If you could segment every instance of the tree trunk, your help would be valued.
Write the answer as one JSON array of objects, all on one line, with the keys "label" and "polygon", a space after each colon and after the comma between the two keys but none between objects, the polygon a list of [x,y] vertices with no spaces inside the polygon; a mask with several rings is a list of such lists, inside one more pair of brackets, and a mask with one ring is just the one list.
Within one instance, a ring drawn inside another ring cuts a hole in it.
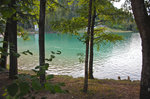
[{"label": "tree trunk", "polygon": [[[40,0],[40,11],[39,26],[39,64],[40,66],[44,66],[45,62],[45,36],[44,38],[45,34],[44,36],[45,32],[45,10],[46,0]],[[45,81],[45,70],[44,73],[40,75],[40,81],[42,85]],[[40,72],[44,71],[42,70],[44,69],[40,68]]]},{"label": "tree trunk", "polygon": [[135,19],[136,22],[139,30],[142,41],[142,58],[143,56],[142,63],[142,71],[141,76],[140,91],[140,99],[150,99],[150,20],[148,15],[144,4],[144,0],[131,0],[131,3],[133,12]]},{"label": "tree trunk", "polygon": [[[8,53],[8,22],[6,22],[5,34],[4,35],[3,45],[4,53]],[[5,54],[1,54],[1,58],[2,60],[0,62],[0,67],[5,68],[6,70],[7,62],[7,55]]]},{"label": "tree trunk", "polygon": [[[89,66],[89,79],[94,79],[93,72],[93,54],[94,56],[93,52],[94,54],[93,48],[94,44],[93,46],[94,34],[94,28],[96,15],[96,8],[94,5],[94,10],[92,18],[91,32],[90,35],[90,53]],[[94,1],[95,1],[96,0],[94,0]]]},{"label": "tree trunk", "polygon": [[[16,13],[14,13],[8,20],[8,28],[9,42],[10,57],[10,61],[9,66],[10,64],[9,73],[9,78],[11,79],[15,79],[17,74],[18,74],[17,65],[17,54],[16,56],[17,50],[17,20],[13,19],[16,18]],[[15,9],[17,8],[15,8],[16,0],[11,0],[10,8],[11,7]]]},{"label": "tree trunk", "polygon": [[86,93],[88,89],[88,61],[89,47],[89,36],[90,32],[91,28],[90,30],[91,25],[91,21],[92,7],[92,0],[89,0],[89,10],[88,23],[87,37],[86,40],[86,50],[85,63],[85,72],[84,85],[83,92],[85,92]]}]

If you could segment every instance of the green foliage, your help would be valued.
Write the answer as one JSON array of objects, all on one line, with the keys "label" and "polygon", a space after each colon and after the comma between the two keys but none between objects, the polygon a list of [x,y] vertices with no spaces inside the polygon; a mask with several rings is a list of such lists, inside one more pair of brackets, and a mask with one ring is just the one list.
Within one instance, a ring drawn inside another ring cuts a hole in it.
[{"label": "green foliage", "polygon": [[54,78],[54,75],[47,75],[46,78],[46,80],[50,80],[50,79]]},{"label": "green foliage", "polygon": [[37,80],[39,79],[34,79],[36,80],[33,80],[31,84],[32,84],[33,91],[34,90],[38,90],[36,91],[41,90],[41,85],[39,81]]},{"label": "green foliage", "polygon": [[34,71],[37,75],[38,78],[39,76],[45,74],[45,71],[48,70],[49,64],[47,63],[43,64],[45,65],[40,66],[36,66],[34,70],[33,68],[32,71]]},{"label": "green foliage", "polygon": [[20,56],[20,54],[15,52],[16,51],[12,51],[13,56],[16,56],[18,59]]},{"label": "green foliage", "polygon": [[[21,98],[22,99],[25,95],[30,94],[31,91],[32,93],[32,90],[35,90],[34,87],[36,85],[32,84],[32,81],[35,81],[36,77],[25,74],[21,74],[17,75],[18,79],[16,80],[11,84],[6,87],[6,89],[7,89],[5,93],[8,93],[7,97],[8,95],[10,98],[11,99],[20,99]],[[35,84],[36,84],[39,82],[37,81]],[[14,94],[9,94],[12,93]],[[12,90],[9,90],[10,89]]]},{"label": "green foliage", "polygon": [[33,53],[28,50],[26,51],[21,52],[22,54],[26,55],[30,54],[28,55],[33,55]]},{"label": "green foliage", "polygon": [[55,92],[54,86],[50,85],[52,84],[46,83],[45,82],[45,86],[46,90],[50,90],[49,91],[54,94]]},{"label": "green foliage", "polygon": [[[12,83],[6,87],[5,93],[2,95],[7,97],[5,98],[8,99],[26,99],[23,97],[32,97],[32,99],[36,99],[35,98],[34,94],[31,93],[33,93],[37,94],[39,91],[43,91],[45,90],[50,92],[54,94],[57,93],[64,93],[68,92],[63,90],[62,91],[61,86],[64,86],[64,83],[53,84],[53,83],[46,81],[44,84],[44,86],[41,85],[39,77],[41,74],[45,73],[46,70],[48,70],[49,65],[47,62],[45,65],[41,66],[37,66],[32,70],[37,74],[35,75],[21,74],[17,75],[18,80],[17,78],[13,83]],[[50,59],[54,59],[55,57],[55,55],[60,55],[61,53],[61,51],[56,51],[58,52],[51,51],[52,55],[50,55]],[[54,76],[54,75],[47,75],[46,78],[46,80],[50,80],[55,77]],[[22,52],[22,54],[26,55],[28,54],[33,55],[29,50]],[[42,97],[42,99],[44,99],[47,97]]]},{"label": "green foliage", "polygon": [[19,84],[20,92],[19,96],[23,96],[27,94],[30,89],[30,87],[28,83],[29,82],[20,82]]},{"label": "green foliage", "polygon": [[[36,66],[35,69],[31,69],[37,74],[38,77],[43,74],[45,74],[45,71],[48,70],[49,64],[47,63],[43,64],[45,65],[40,66]],[[45,58],[46,61],[51,62],[55,57],[55,55],[60,55],[61,53],[61,51],[56,51],[58,52],[51,51],[52,56],[51,54],[50,57],[51,58]],[[49,78],[50,78],[50,77],[49,76]]]},{"label": "green foliage", "polygon": [[[0,55],[8,56],[10,54],[6,52],[5,53],[5,48],[1,47],[0,48]],[[1,41],[0,43],[9,43],[7,42]]]},{"label": "green foliage", "polygon": [[7,90],[9,95],[13,97],[14,96],[15,96],[18,91],[18,85],[16,83],[12,83],[12,84],[7,86]]},{"label": "green foliage", "polygon": [[131,15],[127,17],[125,18],[127,19],[122,19],[121,22],[112,24],[113,23],[107,22],[104,23],[104,24],[109,27],[115,29],[125,30],[137,32],[138,31],[137,28],[136,24],[132,16]]},{"label": "green foliage", "polygon": [[66,91],[62,90],[60,86],[64,86],[60,84],[58,84],[54,85],[50,83],[45,83],[45,86],[46,90],[47,90],[54,94],[57,93],[66,93]]},{"label": "green foliage", "polygon": [[55,30],[56,30],[63,33],[69,33],[73,34],[78,35],[78,31],[86,27],[87,23],[87,19],[83,17],[77,17],[73,18],[71,20],[63,19],[59,21],[52,22],[52,29]]},{"label": "green foliage", "polygon": [[80,63],[83,63],[84,61],[84,56],[86,56],[82,53],[77,53],[78,58]]},{"label": "green foliage", "polygon": [[29,40],[29,36],[27,32],[25,31],[23,27],[19,26],[17,26],[18,36],[19,36],[24,40]]},{"label": "green foliage", "polygon": [[20,36],[25,40],[29,39],[28,36],[27,32],[25,32],[23,28],[25,28],[28,24],[28,28],[29,26],[32,27],[31,24],[33,25],[35,22],[37,25],[38,20],[37,22],[38,18],[39,10],[39,0],[16,0],[15,8],[11,7],[10,6],[11,0],[0,0],[0,33],[4,32],[5,26],[3,22],[2,24],[2,19],[6,21],[7,21],[8,17],[9,19],[15,12],[17,15],[18,16],[13,18],[16,20],[17,20],[18,24],[17,28],[18,28],[19,33],[17,34]]},{"label": "green foliage", "polygon": [[57,51],[58,52],[56,54],[60,55],[61,53],[61,51]]},{"label": "green foliage", "polygon": [[0,6],[0,12],[3,18],[5,19],[10,18],[15,12],[16,14],[16,10],[13,8],[7,6],[7,5],[4,5]]},{"label": "green foliage", "polygon": [[60,0],[55,0],[58,2],[54,4],[57,6],[53,9],[52,10],[52,6],[49,10],[46,11],[48,12],[46,16],[46,31],[49,32],[56,31],[54,28],[54,31],[52,27],[51,29],[53,22],[58,21],[62,22],[61,21],[61,20],[66,19],[66,20],[70,20],[74,17],[77,17],[78,15],[75,10],[78,8],[77,4],[78,0],[62,0],[64,1]]},{"label": "green foliage", "polygon": [[108,42],[112,42],[115,43],[117,41],[123,40],[123,37],[119,35],[107,32],[105,27],[102,27],[95,29],[95,30],[94,34],[95,32],[94,39],[94,44],[98,45],[97,46],[97,50],[101,49],[100,48],[100,44],[103,43],[104,43],[104,44]]},{"label": "green foliage", "polygon": [[[0,47],[0,55],[3,55],[8,56],[10,53],[5,52],[3,47]],[[28,55],[33,55],[33,53],[28,50],[26,51],[21,52],[21,54]],[[18,58],[20,57],[20,53],[15,53],[17,52],[12,51],[12,54]],[[0,43],[9,43],[7,42],[1,41]],[[15,46],[14,45],[10,43],[9,45],[11,46]],[[1,58],[0,60],[2,60]]]},{"label": "green foliage", "polygon": [[51,58],[47,58],[44,60],[51,62],[55,57],[55,55],[60,55],[61,53],[62,52],[57,50],[57,52],[51,51],[52,56],[51,54],[50,57]]},{"label": "green foliage", "polygon": [[[45,82],[43,87],[42,84],[41,86],[38,76],[33,76],[25,74],[21,74],[17,76],[19,78],[16,80],[11,84],[6,87],[7,90],[5,91],[4,95],[10,96],[8,97],[11,99],[18,99],[22,98],[21,99],[25,96],[32,97],[30,96],[35,97],[31,95],[33,94],[31,93],[38,93],[40,91],[45,90],[49,91],[54,94],[55,93],[64,93],[67,91],[62,90],[61,87],[62,86],[65,84],[53,84],[50,82]],[[47,80],[49,80],[53,78],[55,76],[51,75],[48,75],[47,78]]]}]

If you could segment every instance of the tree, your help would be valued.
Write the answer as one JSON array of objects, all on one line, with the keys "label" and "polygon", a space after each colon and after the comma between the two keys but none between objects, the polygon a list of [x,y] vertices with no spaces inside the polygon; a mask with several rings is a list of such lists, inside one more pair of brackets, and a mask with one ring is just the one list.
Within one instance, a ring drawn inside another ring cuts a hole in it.
[{"label": "tree", "polygon": [[46,0],[40,0],[40,10],[39,25],[39,64],[41,68],[40,67],[40,71],[43,73],[40,75],[40,80],[41,84],[45,82],[45,70],[43,70],[42,66],[46,65],[45,64],[45,36],[44,38],[45,34],[44,36],[45,32],[45,12]]},{"label": "tree", "polygon": [[8,46],[8,22],[6,22],[5,33],[4,34],[3,47],[2,46],[3,50],[1,56],[0,67],[5,68],[6,70],[7,60]]},{"label": "tree", "polygon": [[9,78],[13,79],[17,77],[14,77],[18,74],[17,65],[17,27],[16,12],[16,5],[15,7],[16,3],[16,0],[11,0],[10,5],[9,3],[9,7],[15,10],[11,17],[9,18],[8,19],[8,30],[9,40],[9,44],[10,58],[10,65],[9,74]]},{"label": "tree", "polygon": [[93,49],[93,47],[94,43],[93,45],[94,37],[94,29],[95,23],[96,13],[95,0],[94,1],[94,8],[93,6],[94,10],[94,11],[92,15],[92,22],[90,36],[90,52],[89,65],[89,79],[94,79],[93,72],[93,52],[94,54]]},{"label": "tree", "polygon": [[[103,16],[103,15],[109,19],[113,19],[112,15],[110,15],[113,10],[113,12],[117,10],[113,8],[115,7],[109,2],[105,0],[101,0],[101,2],[98,0],[92,4],[94,6],[91,8],[90,15],[90,19],[89,18],[88,7],[89,9],[88,3],[90,3],[86,0],[82,0],[78,3],[82,5],[80,5],[79,10],[77,10],[80,16],[78,17],[73,17],[73,18],[69,20],[65,19],[60,20],[62,21],[57,21],[53,23],[53,29],[64,33],[70,33],[75,35],[79,35],[80,37],[78,39],[86,44],[85,68],[85,72],[84,87],[84,92],[88,87],[88,70],[88,62],[90,66],[89,71],[90,72],[89,75],[90,76],[89,78],[94,78],[93,75],[93,47],[94,43],[98,45],[99,48],[100,42],[101,44],[103,40],[106,41],[114,42],[123,38],[119,36],[114,34],[106,33],[105,34],[105,30],[102,26],[102,28],[94,29],[96,16],[97,16],[96,13],[97,10],[98,12],[97,14]],[[80,33],[78,33],[79,30],[84,29],[87,27],[87,23],[88,24],[88,28],[87,32],[85,32],[83,36],[80,36]],[[89,43],[89,39],[90,41],[90,62],[88,61]],[[108,11],[106,10],[109,8],[112,11]],[[94,8],[94,9],[92,12],[92,8]],[[108,6],[108,8],[106,9],[105,8]],[[108,12],[106,13],[105,14],[106,11]],[[99,17],[98,20],[100,19]],[[93,14],[91,13],[93,12]],[[104,13],[102,13],[103,11]],[[87,42],[88,40],[88,44]],[[89,22],[90,21],[90,24]],[[90,33],[91,32],[93,33]]]},{"label": "tree", "polygon": [[[6,25],[4,26],[6,26],[5,30],[6,28],[6,33],[4,35],[4,39],[3,46],[4,52],[2,52],[1,58],[3,58],[1,64],[2,65],[4,64],[5,67],[6,63],[6,55],[8,43],[9,41],[9,50],[10,60],[9,67],[10,65],[9,72],[9,78],[13,79],[16,78],[16,74],[18,74],[17,63],[17,59],[19,56],[19,54],[17,52],[17,23],[18,21],[23,22],[23,19],[27,21],[28,19],[27,20],[26,19],[26,17],[31,18],[33,14],[33,12],[31,16],[31,12],[34,11],[30,9],[32,8],[33,9],[31,5],[33,5],[33,4],[31,0],[21,0],[23,1],[17,0],[0,0],[1,4],[0,2],[0,15],[1,19],[5,20],[6,21]],[[6,42],[7,36],[7,32],[9,36],[8,38],[8,42]],[[30,12],[30,16],[29,14]],[[7,48],[4,48],[5,47]]]},{"label": "tree", "polygon": [[2,44],[1,50],[0,51],[1,51],[0,66],[1,68],[5,68],[6,69],[7,62],[8,48],[8,27],[9,23],[8,20],[8,16],[10,18],[12,16],[13,12],[11,7],[8,7],[8,3],[9,5],[10,1],[0,1],[1,2],[0,5],[0,33],[2,34],[4,38]]},{"label": "tree", "polygon": [[[96,0],[94,0],[93,6],[94,10],[93,8],[92,21],[91,29],[90,38],[90,52],[89,67],[89,79],[94,79],[93,72],[93,60],[94,56],[92,55],[94,55],[93,48],[94,44],[93,41],[97,41],[96,39],[94,40],[94,38],[102,38],[97,42],[99,47],[101,42],[102,43],[101,41],[103,41],[107,40],[111,42],[114,42],[118,40],[122,40],[122,38],[117,35],[112,34],[110,35],[111,34],[107,34],[106,35],[105,30],[104,28],[97,29],[94,29],[95,25],[95,20],[97,16],[100,16],[100,18],[107,18],[103,20],[109,20],[109,23],[111,20],[111,23],[114,23],[118,21],[117,19],[116,21],[112,19],[115,17],[115,19],[117,14],[119,17],[122,16],[118,14],[123,13],[124,15],[123,11],[120,11],[120,13],[116,13],[117,11],[119,10],[115,8],[109,0],[104,0],[106,1],[100,0],[102,1]],[[102,34],[104,35],[95,35],[97,34],[93,32],[97,32],[96,31],[98,30],[98,34],[104,33]],[[111,12],[111,14],[113,15],[110,15]],[[114,13],[116,14],[112,14],[113,13]],[[120,19],[121,21],[121,18],[119,18]],[[102,17],[103,16],[105,17]]]},{"label": "tree", "polygon": [[143,57],[142,68],[141,78],[140,89],[140,99],[150,99],[150,16],[148,14],[147,9],[145,5],[144,0],[131,0],[131,3],[133,12],[137,26],[139,30],[142,41],[142,59]]},{"label": "tree", "polygon": [[89,48],[89,36],[91,29],[91,22],[92,8],[92,0],[89,0],[89,11],[88,15],[89,13],[88,18],[88,27],[87,31],[86,44],[86,50],[85,54],[86,52],[85,59],[85,72],[84,85],[83,91],[86,92],[87,92],[88,88],[88,62]]}]

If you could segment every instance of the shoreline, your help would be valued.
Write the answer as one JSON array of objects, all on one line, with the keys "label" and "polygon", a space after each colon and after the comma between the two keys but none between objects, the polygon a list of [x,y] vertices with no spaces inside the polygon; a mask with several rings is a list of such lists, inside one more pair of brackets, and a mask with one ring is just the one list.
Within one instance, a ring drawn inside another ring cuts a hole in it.
[{"label": "shoreline", "polygon": [[[127,79],[121,79],[120,75],[119,77],[118,75],[118,79],[106,78],[102,79],[104,78],[101,79],[97,78],[94,79],[99,80],[108,80],[121,81],[125,81],[136,82],[140,82],[140,80],[131,80],[129,76],[128,77]],[[18,72],[19,74],[23,74],[21,73],[26,74],[35,75],[35,73],[31,70],[25,70],[19,69]],[[70,75],[55,75],[54,73],[54,76],[67,76],[73,78],[74,79],[83,78],[85,77],[74,77]],[[53,74],[52,73],[52,75],[53,75]]]},{"label": "shoreline", "polygon": [[[106,31],[107,31],[111,33],[136,33],[134,31],[130,31],[126,30],[115,29],[107,27]],[[38,34],[38,31],[27,31],[27,33],[32,34]],[[44,32],[49,34],[50,33],[58,33],[60,32],[49,31],[51,32]],[[87,32],[84,30],[79,30],[80,34],[82,32]]]},{"label": "shoreline", "polygon": [[[85,99],[138,99],[139,97],[140,87],[140,83],[139,81],[135,81],[121,80],[103,79],[99,80],[100,79],[88,79],[88,91],[89,92],[85,93],[82,91],[83,87],[83,84],[84,78],[78,77],[80,78],[74,78],[70,76],[54,75],[54,79],[53,77],[50,81],[47,81],[54,84],[60,83],[64,83],[66,85],[61,87],[63,88],[61,89],[69,91],[67,92],[69,93],[59,93],[53,94],[49,92],[45,91],[40,91],[35,97],[35,99],[41,99],[41,96],[46,96],[47,98],[48,99]],[[1,89],[13,82],[12,80],[8,79],[8,72],[6,73],[1,73],[0,80],[0,97],[3,93],[3,89]],[[27,73],[32,73],[30,72],[29,72]],[[21,73],[20,71],[19,73]]]}]

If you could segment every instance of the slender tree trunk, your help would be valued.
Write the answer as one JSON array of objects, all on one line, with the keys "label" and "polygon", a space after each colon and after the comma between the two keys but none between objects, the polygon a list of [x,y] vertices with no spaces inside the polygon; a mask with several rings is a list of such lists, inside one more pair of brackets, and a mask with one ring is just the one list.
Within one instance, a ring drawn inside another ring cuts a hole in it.
[{"label": "slender tree trunk", "polygon": [[[9,42],[10,57],[10,61],[9,66],[10,64],[9,73],[9,78],[14,79],[15,79],[17,74],[18,74],[17,63],[17,54],[16,56],[17,50],[17,20],[13,19],[16,18],[16,13],[14,13],[8,20],[8,28]],[[11,0],[10,8],[11,7],[15,9],[17,8],[15,8],[16,0]]]},{"label": "slender tree trunk", "polygon": [[[39,26],[39,64],[40,66],[44,66],[45,62],[45,36],[44,38],[45,34],[44,36],[45,32],[45,10],[46,0],[40,0],[40,11]],[[42,85],[45,81],[45,70],[43,75],[42,73],[40,76],[40,81]],[[43,70],[41,67],[40,69],[41,73]]]},{"label": "slender tree trunk", "polygon": [[6,70],[7,62],[7,57],[6,53],[8,53],[8,22],[6,22],[5,34],[4,35],[3,45],[4,53],[6,54],[2,54],[1,57],[2,60],[0,62],[0,67],[5,68]]},{"label": "slender tree trunk", "polygon": [[[94,53],[93,49],[94,43],[93,45],[94,35],[94,28],[96,15],[96,8],[94,5],[94,11],[92,17],[92,22],[91,29],[90,38],[91,36],[90,41],[90,53],[89,66],[89,79],[94,79],[93,72],[93,54],[94,56],[93,52]],[[96,0],[94,0],[94,1],[95,1]]]},{"label": "slender tree trunk", "polygon": [[142,41],[142,58],[143,56],[142,63],[142,71],[141,76],[140,91],[140,99],[150,99],[150,20],[144,4],[144,0],[131,0],[131,3],[133,12],[135,19],[136,22],[139,30]]},{"label": "slender tree trunk", "polygon": [[92,7],[92,0],[89,0],[89,10],[88,23],[87,37],[86,40],[86,50],[85,63],[85,72],[84,85],[83,91],[86,93],[88,89],[88,61],[89,47],[89,36],[90,32],[91,28],[90,30],[91,25],[91,21]]}]

